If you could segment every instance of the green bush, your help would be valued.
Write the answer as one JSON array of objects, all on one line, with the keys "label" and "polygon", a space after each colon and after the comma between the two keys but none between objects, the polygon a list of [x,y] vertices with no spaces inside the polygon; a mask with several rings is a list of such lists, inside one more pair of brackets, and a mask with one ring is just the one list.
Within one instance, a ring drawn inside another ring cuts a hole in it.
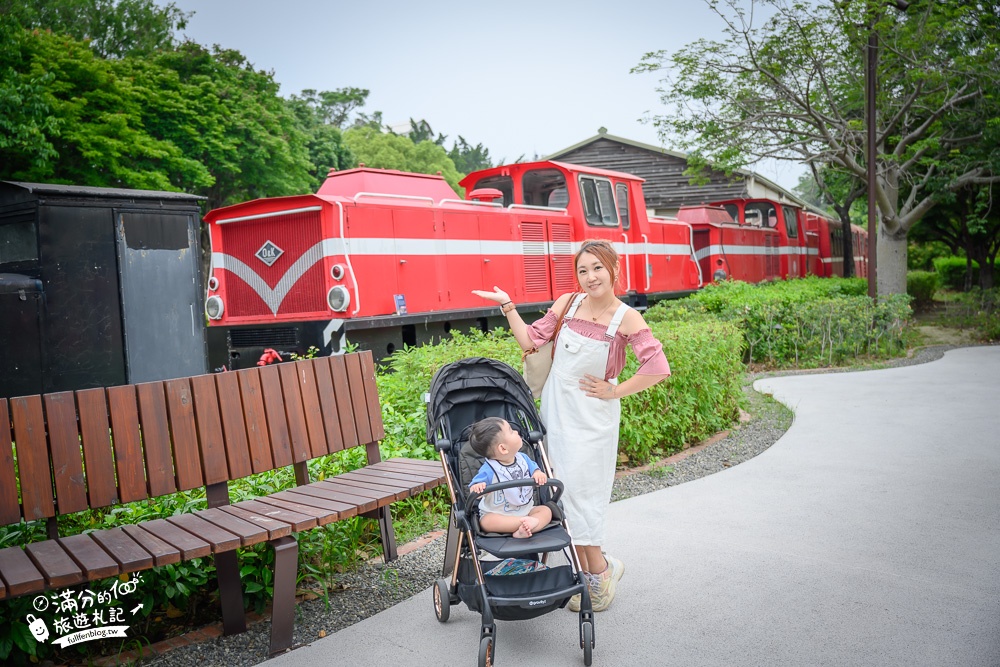
[{"label": "green bush", "polygon": [[[653,333],[662,343],[671,368],[672,377],[647,390],[623,399],[619,451],[635,466],[681,449],[684,444],[696,442],[730,426],[737,419],[742,395],[741,387],[744,369],[741,360],[742,339],[738,330],[732,323],[715,320],[694,322],[655,322],[650,325]],[[620,379],[624,380],[633,375],[639,362],[630,354]]]},{"label": "green bush", "polygon": [[913,299],[914,305],[918,307],[924,307],[930,304],[938,287],[938,274],[934,272],[918,270],[919,271],[909,271],[907,275],[907,292]]},{"label": "green bush", "polygon": [[957,295],[949,319],[952,325],[976,330],[980,338],[986,341],[995,341],[1000,340],[1000,287],[983,290],[977,286],[968,292]]},{"label": "green bush", "polygon": [[[959,257],[942,257],[933,260],[934,270],[938,273],[940,284],[943,288],[958,291],[965,291],[965,276],[967,268],[967,259]],[[976,286],[979,282],[979,267],[977,262],[973,261],[972,266],[973,271],[972,284]]]},{"label": "green bush", "polygon": [[924,243],[911,243],[908,245],[907,258],[907,268],[911,270],[932,271],[934,259],[953,256],[951,250],[945,243],[939,241],[931,241]]},{"label": "green bush", "polygon": [[875,305],[865,296],[867,288],[865,279],[825,279],[810,277],[789,281],[780,281],[758,285],[732,281],[711,286],[683,300],[658,304],[647,312],[647,321],[677,322],[698,320],[710,315],[735,324],[744,336],[744,361],[779,366],[811,366],[839,364],[869,356],[894,355],[903,349],[903,330],[910,313],[908,295],[896,295],[882,299]]}]

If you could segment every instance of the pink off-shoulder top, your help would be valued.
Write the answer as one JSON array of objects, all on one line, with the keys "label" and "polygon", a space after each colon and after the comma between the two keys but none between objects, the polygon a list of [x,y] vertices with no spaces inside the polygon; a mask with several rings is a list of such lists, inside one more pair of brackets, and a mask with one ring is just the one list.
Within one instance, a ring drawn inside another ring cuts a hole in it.
[{"label": "pink off-shoulder top", "polygon": [[[640,364],[636,375],[670,375],[671,371],[660,342],[652,334],[649,328],[644,328],[627,337],[618,331],[611,342],[604,380],[609,380],[618,376],[626,364],[626,346],[631,346]],[[558,317],[550,308],[543,317],[527,327],[527,332],[533,344],[539,346],[547,342],[552,335]],[[588,338],[602,341],[606,340],[607,325],[576,318],[566,317],[565,324],[575,332]]]}]

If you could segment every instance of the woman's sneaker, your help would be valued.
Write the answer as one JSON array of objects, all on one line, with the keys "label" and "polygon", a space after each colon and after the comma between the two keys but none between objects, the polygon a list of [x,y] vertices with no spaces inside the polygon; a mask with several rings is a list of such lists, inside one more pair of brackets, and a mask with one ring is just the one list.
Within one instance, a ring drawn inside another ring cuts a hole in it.
[{"label": "woman's sneaker", "polygon": [[[586,572],[582,572],[584,581],[587,583],[592,600],[599,583],[598,581],[598,577]],[[571,597],[568,606],[569,611],[576,613],[580,611],[582,595],[578,594]]]},{"label": "woman's sneaker", "polygon": [[605,571],[598,575],[594,575],[597,580],[597,590],[592,590],[593,611],[597,612],[606,610],[611,604],[616,593],[617,584],[624,574],[624,565],[620,560],[603,553],[608,566]]}]

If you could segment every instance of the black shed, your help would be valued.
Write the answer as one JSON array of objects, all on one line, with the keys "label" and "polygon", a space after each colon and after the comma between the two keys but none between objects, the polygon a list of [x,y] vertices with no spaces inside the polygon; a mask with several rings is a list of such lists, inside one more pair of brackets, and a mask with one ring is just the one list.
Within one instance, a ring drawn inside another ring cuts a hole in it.
[{"label": "black shed", "polygon": [[199,236],[201,215],[197,196],[180,193],[0,181],[0,397],[152,381],[207,372]]}]

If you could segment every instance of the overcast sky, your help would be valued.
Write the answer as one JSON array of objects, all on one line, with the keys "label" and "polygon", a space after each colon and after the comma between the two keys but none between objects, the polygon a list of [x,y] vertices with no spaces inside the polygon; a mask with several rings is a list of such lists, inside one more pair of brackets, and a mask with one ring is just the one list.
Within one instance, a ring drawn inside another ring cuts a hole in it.
[{"label": "overcast sky", "polygon": [[[386,0],[370,2],[330,0],[172,0],[180,10],[195,12],[183,34],[200,43],[238,49],[259,69],[272,71],[285,97],[305,89],[328,90],[353,86],[370,90],[365,112],[382,111],[386,124],[406,123],[409,118],[428,120],[435,132],[447,135],[446,148],[461,134],[470,144],[484,143],[495,161],[547,155],[594,136],[602,125],[613,135],[661,146],[653,125],[640,122],[645,115],[665,112],[656,90],[659,75],[628,73],[647,51],[674,50],[700,37],[721,38],[722,23],[701,0],[622,0],[607,2],[584,0],[476,2]],[[790,189],[804,170],[791,164],[754,167],[760,174]]]}]

